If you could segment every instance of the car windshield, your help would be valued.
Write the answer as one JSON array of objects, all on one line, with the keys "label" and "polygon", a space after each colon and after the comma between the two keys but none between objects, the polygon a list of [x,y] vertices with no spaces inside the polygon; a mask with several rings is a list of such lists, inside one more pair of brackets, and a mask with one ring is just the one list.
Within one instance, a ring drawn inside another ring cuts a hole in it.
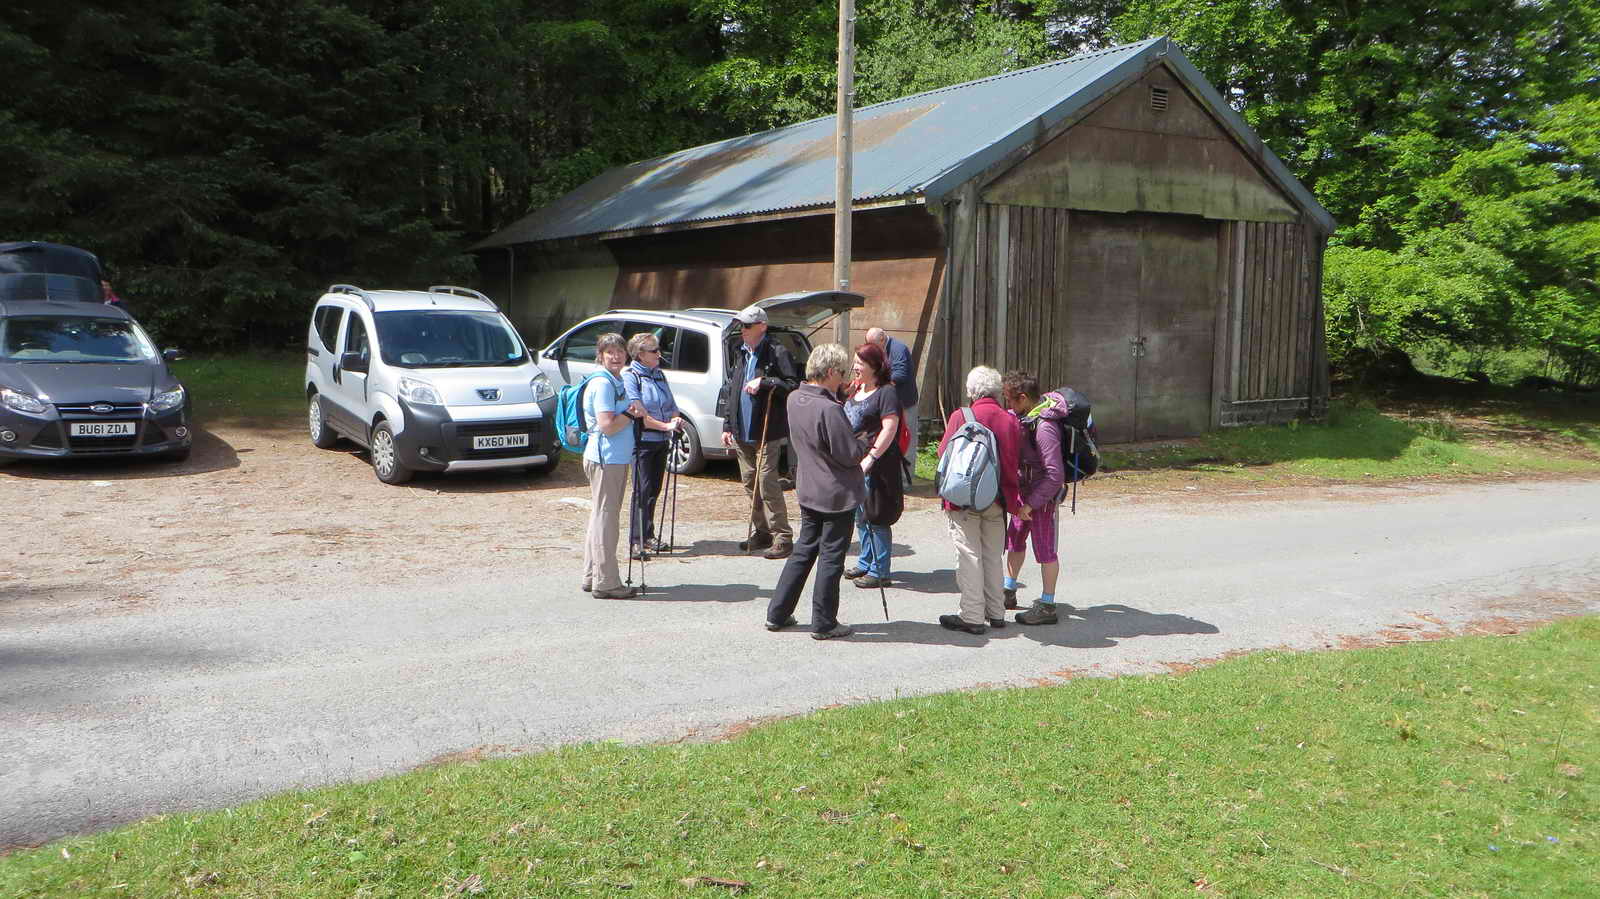
[{"label": "car windshield", "polygon": [[81,363],[114,363],[151,361],[158,358],[157,351],[147,336],[132,321],[95,317],[62,315],[58,316],[18,316],[0,319],[0,355],[17,362]]},{"label": "car windshield", "polygon": [[375,321],[381,355],[386,364],[408,368],[474,367],[522,364],[528,357],[515,329],[498,313],[457,310],[407,310],[376,313]]}]

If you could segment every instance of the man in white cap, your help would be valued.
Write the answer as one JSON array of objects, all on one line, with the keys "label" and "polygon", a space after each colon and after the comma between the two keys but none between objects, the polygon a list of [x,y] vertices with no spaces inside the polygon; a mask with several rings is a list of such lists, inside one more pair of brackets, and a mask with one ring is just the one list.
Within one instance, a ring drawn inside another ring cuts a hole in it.
[{"label": "man in white cap", "polygon": [[794,539],[779,478],[779,459],[788,437],[787,397],[800,383],[800,372],[791,354],[777,342],[768,338],[767,312],[756,304],[740,310],[734,317],[741,326],[741,342],[733,354],[718,407],[724,421],[723,444],[736,452],[744,486],[751,499],[750,536],[739,544],[742,551],[765,549],[765,558],[783,559],[792,553]]}]

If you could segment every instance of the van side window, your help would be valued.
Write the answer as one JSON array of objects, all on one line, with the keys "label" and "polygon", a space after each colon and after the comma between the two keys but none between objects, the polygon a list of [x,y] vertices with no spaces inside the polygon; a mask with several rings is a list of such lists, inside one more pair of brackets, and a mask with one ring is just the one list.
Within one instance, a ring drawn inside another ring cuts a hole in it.
[{"label": "van side window", "polygon": [[358,353],[365,357],[370,359],[370,348],[367,331],[363,321],[359,315],[352,314],[349,318],[349,325],[347,330],[344,351],[346,353]]},{"label": "van side window", "polygon": [[596,362],[596,345],[600,335],[607,332],[618,331],[621,322],[614,320],[600,320],[584,326],[572,332],[562,343],[561,358],[567,361],[588,362]]},{"label": "van side window", "polygon": [[317,308],[314,317],[315,327],[323,347],[331,351],[336,347],[343,309],[337,306],[325,305]]},{"label": "van side window", "polygon": [[680,335],[673,353],[671,369],[680,371],[702,373],[709,371],[709,340],[706,335],[697,331],[685,328],[680,331]]}]

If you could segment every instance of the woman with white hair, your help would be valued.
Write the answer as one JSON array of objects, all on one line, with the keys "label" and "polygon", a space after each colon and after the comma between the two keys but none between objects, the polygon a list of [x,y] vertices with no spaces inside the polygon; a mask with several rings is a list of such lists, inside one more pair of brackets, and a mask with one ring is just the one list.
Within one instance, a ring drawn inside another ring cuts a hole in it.
[{"label": "woman with white hair", "polygon": [[806,580],[816,566],[812,595],[811,627],[813,639],[824,640],[849,636],[853,629],[838,622],[839,590],[856,510],[866,496],[866,486],[860,467],[869,445],[856,435],[838,400],[837,392],[846,382],[851,360],[843,345],[829,343],[818,346],[810,354],[805,367],[805,382],[787,398],[788,432],[795,455],[796,497],[801,513],[801,528],[767,608],[766,628],[774,632],[798,624],[793,613]]},{"label": "woman with white hair", "polygon": [[985,509],[962,509],[945,500],[942,504],[958,557],[957,581],[961,594],[959,614],[940,615],[939,624],[948,629],[983,635],[989,627],[1004,627],[1005,530],[1008,511],[1026,520],[1030,513],[1022,501],[1019,488],[1020,449],[1023,436],[1017,419],[1002,404],[1003,380],[999,371],[989,366],[977,366],[966,377],[966,395],[971,406],[952,412],[939,447],[942,456],[949,441],[966,424],[966,410],[994,435],[999,466],[999,497]]}]

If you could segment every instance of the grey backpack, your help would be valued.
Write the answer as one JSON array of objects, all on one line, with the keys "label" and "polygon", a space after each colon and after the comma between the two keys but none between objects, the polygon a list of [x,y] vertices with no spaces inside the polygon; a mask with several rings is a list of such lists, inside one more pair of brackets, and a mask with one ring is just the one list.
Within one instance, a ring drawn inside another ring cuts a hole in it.
[{"label": "grey backpack", "polygon": [[940,496],[955,507],[981,511],[993,504],[999,495],[999,462],[994,434],[976,419],[970,407],[961,407],[965,420],[947,442],[938,462],[936,483]]}]

